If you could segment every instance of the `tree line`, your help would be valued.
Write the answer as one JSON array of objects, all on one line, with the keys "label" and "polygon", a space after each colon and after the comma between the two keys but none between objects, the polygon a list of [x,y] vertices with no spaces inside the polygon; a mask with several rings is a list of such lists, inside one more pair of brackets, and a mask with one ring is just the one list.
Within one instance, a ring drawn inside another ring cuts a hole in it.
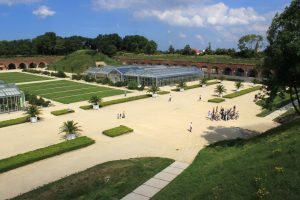
[{"label": "tree line", "polygon": [[157,44],[152,40],[148,40],[146,37],[138,35],[130,35],[123,38],[115,33],[113,34],[99,35],[95,38],[89,38],[80,36],[62,37],[58,36],[53,32],[47,32],[44,34],[36,37],[32,39],[24,39],[8,41],[0,41],[0,56],[14,56],[21,55],[25,56],[40,55],[66,55],[78,50],[85,49],[90,49],[95,50],[104,54],[111,56],[115,55],[119,51],[124,51],[136,53],[141,53],[152,54],[157,51]]},{"label": "tree line", "polygon": [[[233,57],[252,58],[258,58],[263,56],[263,52],[259,50],[263,49],[263,38],[261,35],[249,34],[248,35],[242,36],[239,40],[237,45],[238,47],[238,51],[235,50],[237,49],[231,48],[218,48],[214,50],[211,47],[211,43],[209,42],[207,47],[205,49],[202,54],[205,55],[228,55]],[[164,52],[170,54],[192,55],[196,55],[196,51],[189,46],[191,45],[187,45],[182,49],[176,49],[171,45],[170,45],[167,52]]]}]

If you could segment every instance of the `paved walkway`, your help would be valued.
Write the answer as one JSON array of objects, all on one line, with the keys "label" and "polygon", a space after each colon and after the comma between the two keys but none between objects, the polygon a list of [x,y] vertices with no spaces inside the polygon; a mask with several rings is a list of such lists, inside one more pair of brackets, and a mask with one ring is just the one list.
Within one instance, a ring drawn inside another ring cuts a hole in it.
[{"label": "paved walkway", "polygon": [[[293,108],[293,104],[291,103],[287,105],[286,105],[271,113],[264,118],[272,119],[273,120],[286,112],[291,108]],[[297,105],[298,105],[297,101],[295,99],[294,103]]]},{"label": "paved walkway", "polygon": [[176,161],[169,166],[143,184],[127,195],[123,198],[120,200],[148,200],[151,198],[162,189],[167,185],[180,174],[189,166],[189,164],[182,162]]}]

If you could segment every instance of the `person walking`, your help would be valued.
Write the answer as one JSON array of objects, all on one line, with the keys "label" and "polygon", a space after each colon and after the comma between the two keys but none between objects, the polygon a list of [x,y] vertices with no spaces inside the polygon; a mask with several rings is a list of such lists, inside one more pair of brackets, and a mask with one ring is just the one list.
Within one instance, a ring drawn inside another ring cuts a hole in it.
[{"label": "person walking", "polygon": [[200,94],[199,99],[200,102],[202,100],[202,96]]},{"label": "person walking", "polygon": [[170,93],[169,100],[167,101],[171,102],[172,101],[172,97]]},{"label": "person walking", "polygon": [[124,96],[125,97],[127,97],[127,91],[125,89]]},{"label": "person walking", "polygon": [[123,111],[122,118],[123,118],[127,117],[125,115],[125,111]]},{"label": "person walking", "polygon": [[192,130],[192,122],[190,122],[189,127],[189,129],[188,129],[191,134]]}]

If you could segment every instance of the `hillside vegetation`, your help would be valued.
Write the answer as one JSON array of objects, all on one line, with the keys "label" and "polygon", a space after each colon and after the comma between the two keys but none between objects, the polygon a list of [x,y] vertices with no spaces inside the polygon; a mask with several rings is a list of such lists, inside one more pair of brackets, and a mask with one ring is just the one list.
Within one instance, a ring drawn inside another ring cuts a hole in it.
[{"label": "hillside vegetation", "polygon": [[106,63],[108,65],[120,65],[121,63],[105,55],[92,50],[80,50],[66,56],[60,60],[50,65],[49,68],[53,70],[61,70],[66,72],[70,72],[77,73],[82,72],[91,67],[95,67],[95,62],[98,61],[102,61]]},{"label": "hillside vegetation", "polygon": [[201,199],[205,200],[207,199],[222,200],[227,199],[234,200],[241,199],[245,200],[249,199],[290,200],[294,200],[299,199],[300,193],[300,161],[299,157],[300,153],[300,118],[273,129],[259,136],[246,140],[237,139],[237,140],[224,141],[213,144],[200,151],[193,163],[187,169],[165,188],[152,199],[155,200],[166,200]]},{"label": "hillside vegetation", "polygon": [[165,60],[186,61],[201,62],[214,63],[218,63],[239,64],[262,64],[262,59],[258,59],[254,58],[250,59],[251,58],[235,58],[228,55],[193,55],[187,56],[189,55],[173,54],[159,54],[149,55],[143,54],[123,53],[119,53],[118,58],[142,59],[149,60]]}]

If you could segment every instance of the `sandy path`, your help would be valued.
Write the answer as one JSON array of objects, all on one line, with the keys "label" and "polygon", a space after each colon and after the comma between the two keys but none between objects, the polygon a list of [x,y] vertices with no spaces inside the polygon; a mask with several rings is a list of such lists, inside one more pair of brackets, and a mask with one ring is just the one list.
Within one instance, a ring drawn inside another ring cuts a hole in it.
[{"label": "sandy path", "polygon": [[[261,108],[253,103],[254,93],[228,100],[221,104],[214,104],[206,102],[212,96],[215,85],[194,89],[183,92],[172,92],[173,102],[168,102],[168,95],[131,102],[105,107],[98,111],[91,110],[85,111],[78,108],[76,103],[67,106],[76,109],[76,113],[57,117],[50,115],[47,109],[43,116],[45,120],[36,124],[24,124],[0,129],[0,141],[5,141],[1,146],[0,159],[50,145],[61,141],[58,129],[65,120],[73,120],[77,122],[82,126],[84,134],[96,140],[96,144],[86,148],[67,153],[28,165],[5,173],[0,175],[0,199],[9,198],[65,176],[106,161],[136,157],[153,156],[166,157],[185,162],[191,163],[199,150],[209,143],[220,140],[241,136],[239,129],[233,127],[245,128],[256,131],[264,131],[277,125],[269,119],[255,117]],[[222,121],[214,122],[206,119],[207,111],[217,105],[228,108],[236,105],[240,113],[240,119],[226,122]],[[115,138],[108,138],[100,133],[104,130],[121,124],[126,125],[134,129],[134,133]],[[234,82],[224,82],[229,94],[234,87]],[[117,113],[125,111],[127,115],[126,119],[117,119]],[[188,123],[193,121],[193,133],[187,133]],[[202,97],[202,102],[197,101],[200,93]]]}]

